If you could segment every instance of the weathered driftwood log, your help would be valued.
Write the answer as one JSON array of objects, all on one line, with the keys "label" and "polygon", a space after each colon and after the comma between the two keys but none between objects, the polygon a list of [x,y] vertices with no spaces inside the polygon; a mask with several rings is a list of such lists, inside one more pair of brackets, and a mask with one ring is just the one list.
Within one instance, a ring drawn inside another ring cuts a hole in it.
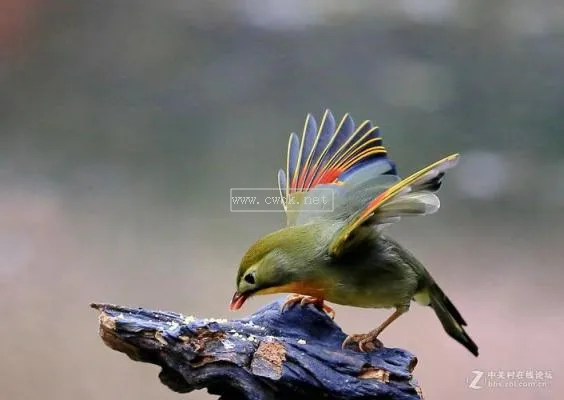
[{"label": "weathered driftwood log", "polygon": [[327,315],[311,306],[290,308],[281,314],[279,302],[273,302],[248,318],[236,320],[197,319],[172,312],[155,311],[104,304],[91,304],[100,311],[100,336],[110,348],[125,353],[133,360],[155,364],[162,367],[159,377],[163,383],[176,392],[185,393],[206,387],[210,393],[220,395],[222,399],[373,399],[411,400],[423,398],[411,374],[417,362],[413,355],[401,349],[382,348],[368,353],[340,349],[346,335]]}]

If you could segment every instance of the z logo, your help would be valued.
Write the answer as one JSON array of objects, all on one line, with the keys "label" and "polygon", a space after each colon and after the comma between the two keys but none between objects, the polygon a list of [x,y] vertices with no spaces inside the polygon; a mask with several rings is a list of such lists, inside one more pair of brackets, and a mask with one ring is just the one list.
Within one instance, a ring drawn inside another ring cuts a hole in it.
[{"label": "z logo", "polygon": [[477,370],[473,370],[472,372],[474,375],[473,379],[469,382],[469,388],[474,389],[480,389],[484,386],[479,385],[479,383],[482,378],[485,372]]}]

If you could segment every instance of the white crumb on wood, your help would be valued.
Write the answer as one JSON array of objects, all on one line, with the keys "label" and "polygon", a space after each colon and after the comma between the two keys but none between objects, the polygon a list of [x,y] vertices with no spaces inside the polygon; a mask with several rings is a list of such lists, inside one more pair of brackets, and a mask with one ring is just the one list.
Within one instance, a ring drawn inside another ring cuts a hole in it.
[{"label": "white crumb on wood", "polygon": [[225,340],[222,342],[225,348],[225,349],[229,350],[234,348],[236,346],[233,343],[227,340]]}]

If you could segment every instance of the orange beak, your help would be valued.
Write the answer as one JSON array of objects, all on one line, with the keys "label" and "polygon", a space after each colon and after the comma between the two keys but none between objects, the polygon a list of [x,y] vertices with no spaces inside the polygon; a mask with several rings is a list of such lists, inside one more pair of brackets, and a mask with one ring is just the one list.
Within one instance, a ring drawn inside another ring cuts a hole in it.
[{"label": "orange beak", "polygon": [[248,295],[243,294],[236,292],[234,293],[230,306],[231,311],[235,310],[239,310],[243,305],[247,299]]}]

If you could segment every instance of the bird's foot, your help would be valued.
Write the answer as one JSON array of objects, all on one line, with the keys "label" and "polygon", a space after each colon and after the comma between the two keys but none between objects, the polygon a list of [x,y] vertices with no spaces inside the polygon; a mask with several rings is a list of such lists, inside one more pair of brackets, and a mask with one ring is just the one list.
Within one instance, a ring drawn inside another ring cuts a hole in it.
[{"label": "bird's foot", "polygon": [[283,312],[288,308],[298,304],[301,306],[304,306],[308,304],[312,304],[320,310],[325,312],[331,319],[335,319],[335,312],[333,308],[325,304],[324,300],[316,297],[297,294],[291,294],[281,306],[281,312]]},{"label": "bird's foot", "polygon": [[350,335],[343,341],[342,345],[342,349],[344,349],[348,346],[352,344],[356,344],[361,352],[366,352],[375,350],[375,349],[383,347],[383,343],[378,339],[376,335],[369,333],[365,334],[356,334]]}]

